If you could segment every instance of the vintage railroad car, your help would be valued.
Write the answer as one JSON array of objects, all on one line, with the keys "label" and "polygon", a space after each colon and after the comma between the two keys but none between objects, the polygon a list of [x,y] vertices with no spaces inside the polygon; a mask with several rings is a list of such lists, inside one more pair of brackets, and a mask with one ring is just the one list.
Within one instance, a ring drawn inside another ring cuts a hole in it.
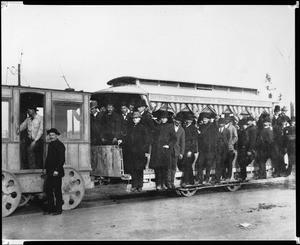
[{"label": "vintage railroad car", "polygon": [[[100,106],[105,106],[108,100],[112,100],[117,111],[122,101],[145,99],[148,105],[148,109],[155,118],[159,110],[166,110],[173,114],[193,112],[197,116],[204,111],[212,112],[218,115],[225,113],[231,113],[239,117],[250,115],[256,118],[264,111],[272,115],[275,102],[261,97],[257,89],[186,82],[180,81],[167,81],[129,77],[118,77],[108,82],[109,88],[93,92],[76,91],[68,89],[64,90],[2,85],[2,216],[9,216],[17,207],[26,204],[32,194],[43,194],[43,166],[38,169],[27,169],[24,142],[25,134],[17,135],[16,129],[27,116],[26,110],[28,103],[34,102],[37,106],[40,114],[44,119],[44,147],[43,158],[45,159],[49,142],[46,135],[46,130],[55,127],[61,132],[60,139],[66,146],[65,176],[62,185],[64,204],[62,209],[67,210],[75,208],[81,201],[84,195],[85,188],[93,188],[96,178],[120,178],[128,182],[128,191],[130,187],[130,175],[124,173],[122,148],[116,145],[106,146],[90,146],[90,100],[96,100]],[[181,171],[177,171],[176,178],[177,194],[185,196],[192,196],[200,187],[194,186],[183,189],[180,185]],[[144,190],[155,190],[155,176],[153,170],[146,168],[144,172]],[[241,187],[241,182],[222,183],[229,191],[234,191]],[[239,172],[239,166],[234,164],[233,175]],[[247,169],[249,176],[254,169],[253,163]],[[271,170],[271,165],[268,161],[268,174]]]}]

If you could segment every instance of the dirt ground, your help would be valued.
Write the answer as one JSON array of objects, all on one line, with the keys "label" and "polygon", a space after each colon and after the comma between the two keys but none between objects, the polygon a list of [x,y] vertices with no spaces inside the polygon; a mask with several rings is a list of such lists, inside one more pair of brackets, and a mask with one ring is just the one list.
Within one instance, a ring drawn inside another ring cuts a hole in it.
[{"label": "dirt ground", "polygon": [[[120,187],[127,187],[123,184],[117,184],[113,186],[100,186],[90,191],[82,202],[76,209],[69,211],[64,211],[62,215],[56,216],[43,216],[38,207],[24,207],[8,217],[2,219],[2,235],[3,241],[11,240],[16,242],[20,240],[112,240],[296,240],[296,201],[295,180],[282,180],[270,183],[246,185],[236,192],[228,192],[222,188],[210,190],[201,190],[191,197],[180,197],[174,194],[162,193],[150,193],[130,195],[119,194]],[[105,188],[111,191],[105,192]]]}]

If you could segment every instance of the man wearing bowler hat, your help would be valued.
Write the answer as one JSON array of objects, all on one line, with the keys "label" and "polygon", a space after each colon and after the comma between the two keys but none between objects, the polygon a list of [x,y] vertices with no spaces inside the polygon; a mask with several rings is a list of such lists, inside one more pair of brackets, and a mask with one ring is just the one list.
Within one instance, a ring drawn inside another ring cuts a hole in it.
[{"label": "man wearing bowler hat", "polygon": [[[122,101],[120,106],[121,112],[121,117],[120,130],[121,136],[120,136],[122,141],[125,139],[128,132],[128,129],[132,126],[133,122],[132,115],[133,117],[133,113],[131,113],[128,107],[128,104],[124,101]],[[126,144],[122,144],[123,156],[124,173],[129,175],[130,171],[129,167],[130,161],[129,157],[128,159],[129,153],[128,155],[129,150]]]},{"label": "man wearing bowler hat", "polygon": [[175,145],[171,149],[171,160],[169,163],[167,171],[167,175],[166,184],[167,188],[171,188],[174,189],[175,187],[175,177],[178,161],[179,160],[183,159],[183,158],[185,151],[185,132],[181,124],[183,120],[183,117],[179,114],[177,114],[174,119],[174,121],[173,125],[171,124],[176,136],[176,141]]},{"label": "man wearing bowler hat", "polygon": [[93,146],[97,145],[101,145],[102,143],[100,135],[101,133],[101,121],[104,114],[104,112],[99,110],[97,101],[91,101],[90,104],[90,110],[91,132],[91,145]]},{"label": "man wearing bowler hat", "polygon": [[228,152],[228,146],[230,138],[230,134],[229,130],[225,127],[225,119],[221,117],[218,121],[218,127],[217,138],[216,142],[217,144],[215,148],[216,168],[215,174],[216,184],[220,184],[221,177],[225,167],[225,162]]},{"label": "man wearing bowler hat", "polygon": [[[154,131],[153,140],[151,147],[151,154],[149,168],[154,169],[155,173],[156,185],[157,190],[166,189],[167,170],[171,160],[171,152],[176,142],[177,138],[172,124],[167,123],[169,115],[167,111],[161,111],[161,123],[157,125]],[[168,189],[172,188],[169,184]]]},{"label": "man wearing bowler hat", "polygon": [[281,112],[280,107],[279,105],[276,105],[274,109],[274,114],[272,120],[272,124],[273,128],[275,126],[273,125],[280,124],[280,110]]},{"label": "man wearing bowler hat", "polygon": [[[215,159],[214,159],[217,142],[217,134],[218,130],[215,123],[211,122],[211,114],[205,112],[200,114],[199,119],[198,117],[199,130],[200,133],[198,137],[198,147],[199,155],[197,165],[197,182],[200,184],[213,184],[209,181],[211,180],[210,176],[211,176],[212,169],[215,169]],[[205,168],[206,172],[205,176],[203,176],[203,171]],[[199,124],[200,121],[202,121],[202,124]],[[214,177],[212,181],[214,183]]]},{"label": "man wearing bowler hat", "polygon": [[255,147],[256,141],[257,132],[256,131],[256,127],[253,122],[254,120],[253,116],[249,116],[244,120],[241,121],[245,122],[241,124],[242,128],[239,131],[239,139],[237,143],[238,147],[238,162],[241,170],[240,172],[241,176],[240,176],[243,181],[247,178],[247,166],[255,159],[256,155],[256,151]]},{"label": "man wearing bowler hat", "polygon": [[117,145],[119,140],[121,139],[121,116],[117,113],[114,111],[114,107],[113,102],[109,100],[106,107],[107,111],[104,114],[101,121],[101,137],[100,135],[103,144],[106,145]]},{"label": "man wearing bowler hat", "polygon": [[146,109],[148,106],[145,99],[140,99],[137,103],[136,107],[139,112],[140,112],[141,116],[141,124],[143,124],[147,129],[151,137],[152,133],[153,135],[155,125],[152,119],[152,115],[147,111],[146,110]]},{"label": "man wearing bowler hat", "polygon": [[291,125],[284,128],[284,144],[287,150],[288,158],[288,167],[286,171],[286,175],[295,174],[295,165],[296,161],[295,157],[296,153],[295,145],[296,137],[296,127],[295,116],[292,116],[291,119]]},{"label": "man wearing bowler hat", "polygon": [[281,114],[280,115],[281,117],[286,116],[288,118],[288,122],[290,122],[290,119],[287,115],[288,110],[286,106],[283,106],[281,110]]},{"label": "man wearing bowler hat", "polygon": [[[134,112],[132,117],[133,123],[130,127],[126,136],[124,142],[128,147],[128,156],[130,160],[130,167],[129,167],[132,178],[132,185],[131,192],[137,191],[141,193],[143,185],[143,172],[145,168],[147,161],[146,155],[149,154],[150,138],[147,130],[145,126],[141,122],[141,114],[138,112]],[[118,142],[122,143],[121,141]]]},{"label": "man wearing bowler hat", "polygon": [[235,145],[238,140],[238,136],[236,127],[234,126],[232,122],[234,117],[232,116],[234,115],[225,116],[225,128],[227,128],[229,130],[230,134],[230,138],[228,146],[228,153],[225,162],[225,170],[222,175],[225,180],[230,180],[232,176],[232,163],[234,159],[235,155]]},{"label": "man wearing bowler hat", "polygon": [[[48,203],[47,208],[43,214],[45,215],[48,214],[54,215],[58,215],[62,213],[62,207],[63,203],[61,186],[62,188],[62,179],[64,175],[64,170],[63,166],[65,162],[65,147],[63,143],[58,139],[59,133],[56,128],[52,128],[46,132],[49,135],[50,141],[48,148],[47,156],[45,165],[46,175],[46,179],[45,190],[47,198]],[[53,200],[55,195],[55,201]]]},{"label": "man wearing bowler hat", "polygon": [[194,115],[192,114],[188,114],[186,120],[186,122],[183,128],[184,128],[185,132],[185,152],[183,158],[183,174],[181,186],[185,188],[188,184],[194,184],[193,164],[197,161],[198,153],[198,132],[196,127],[193,123],[194,119]]},{"label": "man wearing bowler hat", "polygon": [[42,167],[43,153],[43,117],[37,114],[38,109],[37,109],[36,105],[33,104],[27,107],[27,114],[30,116],[25,119],[25,121],[19,126],[21,127],[17,127],[17,132],[15,132],[19,135],[21,131],[27,129],[28,136],[26,139],[26,147],[27,151],[28,165],[29,169],[33,169],[40,168]]}]

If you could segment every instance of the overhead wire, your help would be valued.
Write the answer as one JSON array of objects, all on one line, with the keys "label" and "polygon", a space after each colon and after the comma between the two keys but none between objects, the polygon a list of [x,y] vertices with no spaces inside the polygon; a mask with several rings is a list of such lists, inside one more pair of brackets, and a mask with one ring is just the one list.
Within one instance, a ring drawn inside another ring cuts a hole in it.
[{"label": "overhead wire", "polygon": [[20,75],[29,87],[31,86],[29,84],[23,75],[21,74],[22,68],[21,70],[22,64],[22,58],[24,53],[23,52],[23,48],[21,52],[21,57],[19,58],[20,72],[19,70],[14,67],[16,66],[11,66],[11,68],[7,67],[7,72],[5,85],[6,83],[7,85],[8,71],[9,70],[12,75],[15,75],[20,74]]},{"label": "overhead wire", "polygon": [[54,50],[54,53],[57,60],[58,64],[59,65],[62,76],[61,76],[64,80],[68,87],[69,88],[71,88],[68,83],[66,79],[62,70],[62,68],[59,61],[57,56],[55,52]]}]

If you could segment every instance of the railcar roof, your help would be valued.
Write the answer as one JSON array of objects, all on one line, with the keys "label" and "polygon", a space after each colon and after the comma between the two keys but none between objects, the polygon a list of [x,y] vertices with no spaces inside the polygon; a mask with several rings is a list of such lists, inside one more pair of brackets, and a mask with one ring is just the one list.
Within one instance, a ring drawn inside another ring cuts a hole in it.
[{"label": "railcar roof", "polygon": [[123,93],[136,94],[140,94],[149,95],[147,94],[156,95],[176,96],[197,97],[216,98],[223,99],[221,98],[228,99],[240,99],[245,100],[262,101],[271,102],[271,100],[265,98],[257,94],[253,93],[234,92],[230,91],[203,90],[191,89],[176,87],[171,88],[166,86],[136,85],[127,85],[123,86],[118,86],[100,90],[96,92],[96,94],[107,93]]},{"label": "railcar roof", "polygon": [[180,81],[162,80],[148,79],[129,76],[121,76],[123,77],[118,77],[111,80],[107,82],[107,84],[113,86],[117,86],[120,84],[136,84],[136,81],[149,82],[149,83],[158,84],[162,83],[167,84],[175,84],[182,85],[184,88],[184,85],[192,85],[200,87],[203,86],[203,88],[207,87],[208,88],[219,87],[228,88],[245,89],[254,92],[255,92],[259,91],[255,88],[244,87],[232,86],[217,84],[204,83],[185,81]]},{"label": "railcar roof", "polygon": [[64,89],[66,90],[60,89],[43,88],[41,87],[29,87],[13,85],[0,85],[4,88],[21,89],[35,90],[50,91],[64,92],[77,93],[81,93],[92,94],[92,92],[85,91],[81,90],[72,90]]}]

